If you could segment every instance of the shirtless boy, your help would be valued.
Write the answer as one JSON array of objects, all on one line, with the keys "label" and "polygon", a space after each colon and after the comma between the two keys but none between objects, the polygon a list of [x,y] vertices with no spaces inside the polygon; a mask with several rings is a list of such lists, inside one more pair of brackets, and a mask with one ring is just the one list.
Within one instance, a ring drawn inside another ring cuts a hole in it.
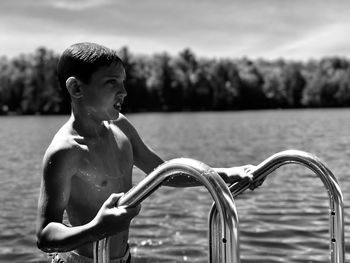
[{"label": "shirtless boy", "polygon": [[[127,208],[115,206],[122,193],[128,191],[132,186],[132,169],[134,164],[147,174],[164,162],[161,158],[143,142],[133,125],[120,112],[123,101],[127,93],[123,84],[125,77],[125,71],[122,63],[116,52],[103,46],[91,43],[80,43],[71,46],[64,51],[58,64],[58,73],[60,85],[67,90],[71,99],[72,112],[70,118],[57,132],[47,150],[43,159],[43,173],[38,207],[37,224],[37,243],[39,248],[46,252],[56,252],[52,262],[93,262],[93,242],[110,236],[110,254],[111,262],[130,262],[130,255],[128,251],[128,232],[130,221],[140,212],[140,207]],[[249,166],[228,168],[215,168],[228,184],[244,178],[251,178]],[[194,186],[198,184],[193,180],[185,177],[168,182],[170,186]],[[69,225],[63,223],[63,216],[65,210],[67,214]]]}]

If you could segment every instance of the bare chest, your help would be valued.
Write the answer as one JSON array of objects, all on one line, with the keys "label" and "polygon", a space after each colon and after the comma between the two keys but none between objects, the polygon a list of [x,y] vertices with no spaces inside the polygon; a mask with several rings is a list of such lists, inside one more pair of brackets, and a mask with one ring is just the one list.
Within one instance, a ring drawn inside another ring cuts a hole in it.
[{"label": "bare chest", "polygon": [[110,134],[102,140],[92,141],[86,143],[86,148],[84,152],[80,166],[76,175],[73,177],[72,182],[71,197],[82,201],[99,204],[107,199],[111,193],[127,192],[131,188],[132,182],[133,155],[130,140],[122,133],[115,134]]}]

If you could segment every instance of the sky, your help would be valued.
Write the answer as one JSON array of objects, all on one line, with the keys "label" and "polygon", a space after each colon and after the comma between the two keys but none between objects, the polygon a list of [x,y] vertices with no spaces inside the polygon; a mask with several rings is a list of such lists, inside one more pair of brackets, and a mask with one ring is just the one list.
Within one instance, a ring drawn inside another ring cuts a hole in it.
[{"label": "sky", "polygon": [[350,58],[350,0],[122,0],[0,0],[0,55],[11,57],[24,53],[32,53],[39,47],[43,46],[60,53],[71,44],[79,42],[96,42],[117,50],[126,45],[132,54],[152,54],[165,52],[174,55],[189,47],[196,55],[211,58],[215,57],[236,58],[248,57],[253,59],[260,58],[271,60],[281,58],[295,60],[319,59],[324,57],[337,56]]}]

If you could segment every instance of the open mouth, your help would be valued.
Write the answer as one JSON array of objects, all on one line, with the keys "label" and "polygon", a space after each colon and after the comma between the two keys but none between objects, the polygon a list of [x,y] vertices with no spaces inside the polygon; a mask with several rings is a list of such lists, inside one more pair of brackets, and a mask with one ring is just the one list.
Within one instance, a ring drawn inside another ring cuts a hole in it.
[{"label": "open mouth", "polygon": [[122,106],[121,102],[117,102],[113,105],[116,110],[121,111],[121,104]]}]

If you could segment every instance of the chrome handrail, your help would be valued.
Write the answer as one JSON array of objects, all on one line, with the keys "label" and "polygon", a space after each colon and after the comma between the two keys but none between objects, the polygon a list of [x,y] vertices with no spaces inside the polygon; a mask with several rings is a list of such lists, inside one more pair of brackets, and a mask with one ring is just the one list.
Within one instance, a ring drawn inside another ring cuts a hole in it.
[{"label": "chrome handrail", "polygon": [[[210,167],[196,160],[185,158],[178,158],[166,162],[158,167],[128,192],[119,199],[118,206],[136,206],[162,185],[167,180],[180,175],[193,177],[205,186],[213,198],[215,202],[220,220],[220,228],[217,229],[216,242],[220,244],[220,250],[217,254],[220,261],[216,262],[225,263],[240,263],[239,244],[238,219],[237,211],[231,194],[229,189],[221,177]],[[107,247],[108,241],[105,239],[95,242],[94,249],[96,251],[94,261],[96,263],[104,263],[109,262],[109,256]]]},{"label": "chrome handrail", "polygon": [[[328,168],[314,155],[306,152],[295,150],[286,150],[273,155],[265,160],[257,166],[257,168],[253,173],[254,182],[259,182],[265,179],[266,176],[281,166],[286,164],[293,163],[300,164],[309,168],[319,176],[327,191],[330,202],[330,244],[331,263],[343,263],[345,259],[344,226],[343,201],[342,193],[336,178]],[[221,243],[215,243],[215,229],[219,228],[221,223],[217,218],[217,211],[215,205],[213,205],[209,216],[210,234],[210,243],[214,243],[210,247],[210,254],[211,262],[221,262],[217,260],[216,251],[220,251]],[[249,188],[251,184],[246,181],[242,181],[230,186],[230,190],[234,198]]]}]

